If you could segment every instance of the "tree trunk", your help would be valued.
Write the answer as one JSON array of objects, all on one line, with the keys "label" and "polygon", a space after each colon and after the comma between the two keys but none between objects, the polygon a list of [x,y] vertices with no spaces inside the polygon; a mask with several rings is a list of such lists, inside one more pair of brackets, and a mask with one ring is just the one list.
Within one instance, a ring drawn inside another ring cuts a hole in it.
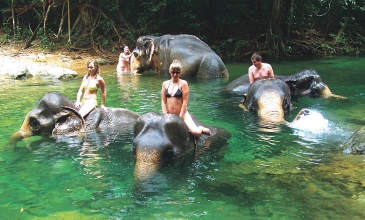
[{"label": "tree trunk", "polygon": [[12,0],[12,16],[13,30],[13,36],[15,39],[16,35],[16,30],[15,15],[15,11],[14,4],[15,6],[14,0]]},{"label": "tree trunk", "polygon": [[286,41],[289,41],[290,39],[291,32],[292,22],[294,14],[294,0],[290,0],[290,4],[289,8],[288,27],[286,35]]},{"label": "tree trunk", "polygon": [[280,20],[281,10],[280,12],[281,4],[281,0],[273,0],[271,16],[269,22],[269,27],[267,35],[265,48],[267,48],[269,56],[278,57],[283,46],[282,38],[281,37]]},{"label": "tree trunk", "polygon": [[61,18],[58,31],[56,37],[58,38],[62,33],[62,28],[65,18],[64,20],[64,16],[66,4],[68,1],[64,1],[63,3],[61,15]]},{"label": "tree trunk", "polygon": [[348,22],[350,19],[348,18],[344,18],[345,20],[343,24],[337,34],[335,38],[332,43],[337,44],[339,40],[341,37],[341,36],[344,32],[347,26]]}]

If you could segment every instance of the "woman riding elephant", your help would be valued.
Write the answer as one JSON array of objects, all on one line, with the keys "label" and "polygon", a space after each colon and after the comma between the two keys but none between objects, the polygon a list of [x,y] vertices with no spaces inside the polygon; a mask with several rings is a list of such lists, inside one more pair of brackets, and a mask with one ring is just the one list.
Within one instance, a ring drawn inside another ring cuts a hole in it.
[{"label": "woman riding elephant", "polygon": [[169,67],[169,71],[171,76],[171,80],[168,80],[164,82],[163,81],[161,94],[162,98],[161,106],[162,108],[162,112],[166,114],[167,113],[175,114],[182,118],[186,124],[190,131],[192,133],[196,136],[200,136],[202,133],[210,135],[210,131],[208,128],[201,126],[197,126],[194,122],[191,116],[187,110],[188,99],[189,91],[189,87],[187,81],[180,79],[180,75],[182,71],[182,66],[179,60],[174,60]]},{"label": "woman riding elephant", "polygon": [[[94,109],[97,107],[97,93],[99,87],[102,92],[102,97],[101,108],[105,111],[107,111],[105,106],[104,106],[106,98],[106,88],[104,79],[100,75],[100,69],[97,61],[92,59],[87,62],[88,74],[84,76],[77,95],[77,100],[75,104],[76,107],[79,108],[79,112],[82,117],[84,117]],[[84,94],[81,103],[80,101],[81,97],[84,92]]]}]

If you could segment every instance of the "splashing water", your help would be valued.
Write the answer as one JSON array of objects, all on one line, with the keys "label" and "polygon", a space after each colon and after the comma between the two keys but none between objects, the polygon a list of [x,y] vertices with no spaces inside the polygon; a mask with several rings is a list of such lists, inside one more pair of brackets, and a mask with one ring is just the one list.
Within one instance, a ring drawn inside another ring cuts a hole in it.
[{"label": "splashing water", "polygon": [[309,131],[313,133],[322,133],[328,131],[329,127],[329,123],[327,119],[325,119],[321,113],[312,110],[308,110],[307,112],[300,116],[298,120],[293,121],[290,125],[290,127],[300,130]]}]

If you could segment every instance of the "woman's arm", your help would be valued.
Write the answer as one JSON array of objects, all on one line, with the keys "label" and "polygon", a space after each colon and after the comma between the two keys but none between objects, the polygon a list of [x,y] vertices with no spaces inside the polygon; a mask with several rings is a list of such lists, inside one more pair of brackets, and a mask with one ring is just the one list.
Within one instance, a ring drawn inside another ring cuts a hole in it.
[{"label": "woman's arm", "polygon": [[179,116],[182,118],[184,118],[185,112],[186,112],[188,103],[189,89],[188,83],[185,81],[183,81],[182,85],[181,90],[183,94],[183,101]]},{"label": "woman's arm", "polygon": [[167,104],[166,90],[165,81],[162,85],[161,94],[161,105],[162,113],[165,114],[169,111],[167,111],[167,106],[166,102]]},{"label": "woman's arm", "polygon": [[98,79],[98,83],[100,88],[102,92],[102,96],[101,107],[102,109],[106,110],[105,106],[106,96],[106,87],[105,82],[101,76],[99,76]]},{"label": "woman's arm", "polygon": [[85,79],[86,76],[84,76],[80,86],[77,94],[77,98],[75,104],[76,107],[80,107],[82,105],[81,102],[81,97],[84,91],[83,83]]}]

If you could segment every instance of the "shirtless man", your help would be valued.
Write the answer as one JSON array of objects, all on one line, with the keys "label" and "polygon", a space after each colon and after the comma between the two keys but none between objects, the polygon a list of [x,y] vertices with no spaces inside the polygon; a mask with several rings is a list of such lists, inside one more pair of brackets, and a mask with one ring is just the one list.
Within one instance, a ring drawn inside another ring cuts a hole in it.
[{"label": "shirtless man", "polygon": [[274,73],[271,65],[267,63],[262,63],[262,57],[258,53],[254,53],[251,57],[251,61],[253,65],[249,67],[248,72],[250,84],[252,84],[255,80],[259,79],[268,78],[274,78]]}]

